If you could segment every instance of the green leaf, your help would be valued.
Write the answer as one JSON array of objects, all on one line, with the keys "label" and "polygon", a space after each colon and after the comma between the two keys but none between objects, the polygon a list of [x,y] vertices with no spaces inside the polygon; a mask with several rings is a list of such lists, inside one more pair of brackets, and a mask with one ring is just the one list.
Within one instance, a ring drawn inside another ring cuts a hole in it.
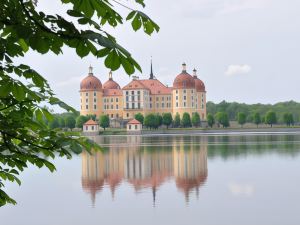
[{"label": "green leaf", "polygon": [[126,18],[126,20],[130,20],[131,19],[135,16],[136,12],[137,11],[133,11],[131,12],[130,12]]},{"label": "green leaf", "polygon": [[88,55],[90,50],[89,51],[89,47],[88,49],[83,42],[79,42],[79,44],[78,44],[76,49],[76,53],[82,58]]},{"label": "green leaf", "polygon": [[0,97],[4,97],[8,96],[11,91],[11,83],[5,83],[1,82],[1,84]]},{"label": "green leaf", "polygon": [[142,24],[141,22],[141,18],[140,18],[139,14],[136,14],[136,15],[133,20],[132,22],[132,26],[134,30],[135,31],[139,30]]},{"label": "green leaf", "polygon": [[19,101],[20,101],[24,100],[25,96],[25,93],[24,88],[16,83],[14,83],[12,89],[12,93],[15,98]]},{"label": "green leaf", "polygon": [[21,40],[20,38],[18,42],[19,44],[22,48],[24,52],[26,52],[30,49],[29,48],[27,44],[24,40],[24,39],[21,38]]},{"label": "green leaf", "polygon": [[109,68],[113,70],[113,71],[118,69],[120,66],[120,59],[116,51],[114,50],[112,51],[111,51],[105,60],[105,65]]},{"label": "green leaf", "polygon": [[73,17],[81,17],[84,15],[82,13],[75,10],[69,10],[68,9],[67,14]]}]

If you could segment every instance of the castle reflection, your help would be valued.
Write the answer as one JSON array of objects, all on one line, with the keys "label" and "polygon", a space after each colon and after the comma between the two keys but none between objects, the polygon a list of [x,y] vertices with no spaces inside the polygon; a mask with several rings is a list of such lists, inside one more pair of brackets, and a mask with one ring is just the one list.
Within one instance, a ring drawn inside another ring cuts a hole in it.
[{"label": "castle reflection", "polygon": [[156,198],[156,193],[158,189],[164,182],[169,181],[174,182],[174,184],[184,195],[187,202],[189,201],[189,197],[191,192],[199,193],[199,189],[205,182],[207,178],[207,142],[206,137],[191,137],[185,136],[173,138],[149,138],[141,136],[124,136],[119,138],[98,136],[93,140],[105,147],[104,150],[95,152],[91,154],[83,151],[82,158],[82,186],[85,191],[91,194],[91,198],[94,205],[97,192],[101,191],[105,185],[108,185],[114,198],[117,187],[123,182],[131,184],[137,193],[144,188],[151,188],[152,190],[154,205]]}]

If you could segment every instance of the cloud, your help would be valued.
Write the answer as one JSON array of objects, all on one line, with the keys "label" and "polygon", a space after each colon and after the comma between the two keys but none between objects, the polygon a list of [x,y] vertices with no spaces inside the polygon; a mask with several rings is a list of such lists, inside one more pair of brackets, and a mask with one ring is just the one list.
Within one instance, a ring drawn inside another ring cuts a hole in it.
[{"label": "cloud", "polygon": [[228,186],[229,191],[235,196],[244,196],[249,197],[253,195],[255,191],[255,189],[253,185],[249,184],[243,184],[233,183],[229,183]]},{"label": "cloud", "polygon": [[230,76],[238,75],[242,74],[246,74],[250,72],[252,68],[249,65],[245,64],[243,65],[229,65],[225,73],[225,75]]}]

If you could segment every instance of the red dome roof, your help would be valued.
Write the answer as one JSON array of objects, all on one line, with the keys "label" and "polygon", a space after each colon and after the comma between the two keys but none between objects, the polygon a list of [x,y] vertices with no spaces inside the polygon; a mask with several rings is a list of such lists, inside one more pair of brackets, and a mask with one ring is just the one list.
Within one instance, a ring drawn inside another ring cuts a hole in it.
[{"label": "red dome roof", "polygon": [[176,89],[186,89],[195,88],[195,82],[193,77],[185,71],[184,70],[181,74],[177,75],[173,83],[173,88]]},{"label": "red dome roof", "polygon": [[96,90],[101,91],[102,89],[102,85],[100,80],[92,74],[91,73],[81,81],[80,86],[80,90],[83,91],[89,91]]},{"label": "red dome roof", "polygon": [[120,89],[120,87],[118,83],[111,79],[110,79],[103,84],[103,89]]},{"label": "red dome roof", "polygon": [[197,92],[205,92],[205,86],[203,82],[203,81],[196,77],[194,77],[195,83],[195,87]]}]

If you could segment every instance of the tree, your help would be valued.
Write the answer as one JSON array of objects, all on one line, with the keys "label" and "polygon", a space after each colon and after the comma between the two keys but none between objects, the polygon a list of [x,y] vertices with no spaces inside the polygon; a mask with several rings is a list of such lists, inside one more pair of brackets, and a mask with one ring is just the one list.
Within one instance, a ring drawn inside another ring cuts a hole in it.
[{"label": "tree", "polygon": [[95,114],[88,114],[86,117],[88,122],[89,119],[91,119],[95,121],[97,117]]},{"label": "tree", "polygon": [[277,117],[275,112],[271,111],[270,111],[268,112],[267,113],[265,117],[265,121],[267,125],[268,124],[272,127],[274,126],[272,125],[277,123]]},{"label": "tree", "polygon": [[224,112],[218,112],[215,116],[215,117],[219,124],[220,124],[224,127],[223,128],[229,127],[230,123],[229,125],[229,121],[228,114]]},{"label": "tree", "polygon": [[198,113],[196,111],[194,114],[193,112],[192,118],[192,122],[193,126],[198,127],[200,124],[200,117]]},{"label": "tree", "polygon": [[146,115],[145,119],[144,120],[144,125],[149,128],[150,128],[150,129],[155,127],[156,119],[155,115],[151,113],[151,114]]},{"label": "tree", "polygon": [[142,125],[144,122],[144,118],[143,114],[139,113],[138,113],[136,114],[135,115],[135,119],[138,120]]},{"label": "tree", "polygon": [[285,125],[290,126],[294,124],[294,121],[293,114],[289,113],[285,113],[283,116],[283,121],[287,124]]},{"label": "tree", "polygon": [[160,127],[162,124],[163,119],[161,115],[159,114],[154,115],[156,116],[156,128]]},{"label": "tree", "polygon": [[242,128],[243,126],[246,122],[246,114],[241,112],[240,111],[237,115],[237,119],[238,123],[241,125]]},{"label": "tree", "polygon": [[57,117],[54,117],[52,121],[49,122],[49,128],[51,129],[55,129],[61,127],[59,125],[59,121]]},{"label": "tree", "polygon": [[65,119],[65,125],[66,127],[71,129],[71,131],[74,127],[75,128],[76,121],[74,117],[74,116],[69,115],[69,117],[68,115]]},{"label": "tree", "polygon": [[61,128],[65,128],[65,120],[61,115],[58,119],[60,129]]},{"label": "tree", "polygon": [[257,126],[258,129],[258,126],[262,121],[259,113],[257,111],[253,116],[253,121]]},{"label": "tree", "polygon": [[181,122],[180,114],[178,113],[176,113],[173,123],[173,126],[176,128],[180,126]]},{"label": "tree", "polygon": [[182,120],[181,121],[181,125],[184,127],[191,127],[191,121],[190,114],[185,112],[184,114],[183,112]]},{"label": "tree", "polygon": [[106,128],[110,126],[110,122],[109,117],[108,115],[101,115],[99,118],[99,123],[100,127],[101,127],[105,130]]},{"label": "tree", "polygon": [[215,123],[215,121],[213,115],[209,113],[207,116],[207,121],[209,126],[212,128]]},{"label": "tree", "polygon": [[162,117],[162,121],[163,125],[165,125],[167,128],[167,130],[172,123],[173,117],[172,119],[172,114],[170,113],[164,113]]},{"label": "tree", "polygon": [[[3,180],[21,183],[17,176],[29,164],[34,164],[40,167],[45,166],[53,172],[56,167],[46,159],[53,158],[57,155],[71,158],[72,152],[79,153],[84,149],[88,150],[100,147],[83,137],[66,134],[62,131],[49,129],[47,123],[54,119],[52,113],[41,105],[47,104],[51,106],[57,105],[69,112],[75,113],[75,110],[56,97],[46,80],[37,71],[22,63],[22,58],[30,49],[44,55],[49,52],[59,55],[67,47],[74,49],[79,57],[84,57],[90,54],[104,59],[105,66],[114,71],[122,66],[127,74],[133,74],[136,69],[141,71],[140,67],[128,51],[117,43],[116,39],[104,30],[124,23],[124,19],[114,6],[114,4],[125,5],[112,0],[103,1],[87,0],[83,1],[73,0],[60,0],[64,4],[68,4],[71,9],[61,15],[50,15],[37,9],[37,0],[8,0],[0,2],[0,84],[1,88],[0,95],[0,157],[2,165],[0,169],[1,176],[0,185],[0,206],[9,203],[17,203],[3,191],[4,184]],[[129,13],[125,20],[130,21],[134,31],[141,29],[149,35],[160,28],[148,16],[140,11],[127,7]],[[145,7],[144,0],[137,0],[132,3]],[[20,63],[15,62],[16,57]]]},{"label": "tree", "polygon": [[86,123],[89,119],[87,116],[81,115],[77,117],[76,120],[76,127],[78,128],[82,128],[84,123]]}]

